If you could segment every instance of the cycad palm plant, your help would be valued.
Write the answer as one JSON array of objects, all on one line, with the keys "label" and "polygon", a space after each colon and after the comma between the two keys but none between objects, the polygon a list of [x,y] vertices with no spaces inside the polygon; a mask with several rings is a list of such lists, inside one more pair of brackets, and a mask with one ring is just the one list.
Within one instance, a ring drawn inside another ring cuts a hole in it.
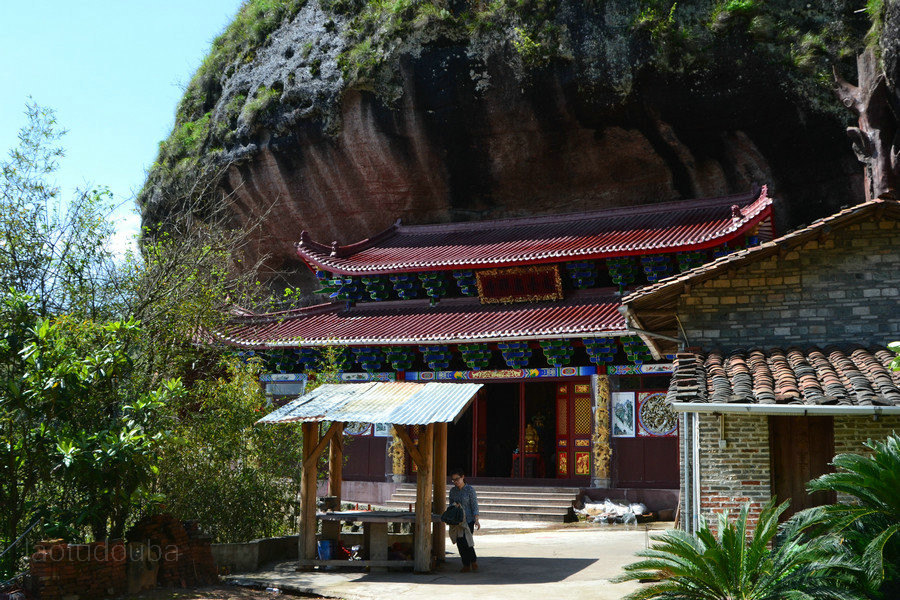
[{"label": "cycad palm plant", "polygon": [[783,531],[782,543],[776,544],[779,517],[787,507],[787,503],[776,505],[774,499],[762,508],[755,530],[750,532],[748,523],[749,505],[744,504],[736,520],[729,519],[727,512],[718,516],[717,532],[713,532],[702,518],[697,535],[693,536],[679,530],[671,530],[653,538],[656,543],[649,549],[636,553],[642,560],[625,567],[626,573],[615,581],[641,580],[654,582],[626,597],[630,600],[658,599],[687,600],[730,600],[823,599],[848,600],[862,597],[854,589],[855,566],[843,555],[835,538],[828,536],[805,540],[791,524]]},{"label": "cycad palm plant", "polygon": [[872,451],[871,456],[852,454],[840,454],[835,457],[833,463],[838,470],[821,476],[807,484],[810,491],[834,491],[853,497],[853,503],[841,503],[808,509],[797,514],[798,527],[840,535],[862,560],[868,578],[873,587],[880,587],[886,598],[900,598],[900,436],[893,434],[882,442],[869,441],[864,445]]}]

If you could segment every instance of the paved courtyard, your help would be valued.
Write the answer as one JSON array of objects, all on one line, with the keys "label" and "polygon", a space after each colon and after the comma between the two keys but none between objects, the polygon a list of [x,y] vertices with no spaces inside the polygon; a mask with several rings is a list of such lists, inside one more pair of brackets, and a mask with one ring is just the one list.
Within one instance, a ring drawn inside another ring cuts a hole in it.
[{"label": "paved courtyard", "polygon": [[350,600],[362,599],[431,600],[437,598],[508,599],[521,600],[525,598],[617,600],[638,587],[636,583],[612,584],[609,580],[621,573],[621,566],[634,561],[634,553],[646,547],[651,533],[642,525],[634,528],[575,525],[516,531],[500,529],[491,522],[485,533],[478,533],[475,538],[481,571],[477,573],[459,573],[460,563],[454,546],[448,544],[448,561],[430,574],[417,574],[406,571],[379,573],[339,570],[323,572],[296,572],[292,561],[270,565],[263,571],[233,575],[230,579],[242,583]]}]

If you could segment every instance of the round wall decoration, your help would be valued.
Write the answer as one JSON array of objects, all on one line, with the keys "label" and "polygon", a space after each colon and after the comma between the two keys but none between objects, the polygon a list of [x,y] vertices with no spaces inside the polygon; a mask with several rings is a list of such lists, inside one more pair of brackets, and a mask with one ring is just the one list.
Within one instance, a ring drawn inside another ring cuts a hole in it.
[{"label": "round wall decoration", "polygon": [[640,425],[639,434],[653,436],[666,436],[674,434],[677,428],[677,415],[667,401],[665,392],[656,392],[648,394],[642,394],[639,398],[638,420]]}]

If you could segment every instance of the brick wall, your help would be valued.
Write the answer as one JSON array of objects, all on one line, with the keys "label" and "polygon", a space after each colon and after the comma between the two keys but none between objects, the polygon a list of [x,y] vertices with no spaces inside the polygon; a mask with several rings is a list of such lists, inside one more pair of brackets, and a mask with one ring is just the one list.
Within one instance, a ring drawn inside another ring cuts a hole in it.
[{"label": "brick wall", "polygon": [[897,309],[900,298],[900,227],[896,221],[866,222],[836,230],[823,239],[809,242],[797,249],[736,269],[730,274],[697,285],[680,298],[678,313],[686,332],[690,345],[711,349],[797,344],[803,346],[851,342],[884,344],[900,338],[900,313]]},{"label": "brick wall", "polygon": [[771,497],[770,470],[770,458],[768,436],[768,419],[764,416],[727,414],[725,418],[725,437],[727,444],[725,448],[720,447],[719,416],[702,414],[699,420],[700,487],[701,493],[700,513],[713,525],[716,519],[713,513],[719,513],[726,509],[735,516],[745,502],[751,502],[751,517],[757,517],[762,506]]},{"label": "brick wall", "polygon": [[59,600],[67,597],[100,598],[121,594],[127,590],[126,570],[127,560],[126,548],[123,542],[97,542],[89,544],[68,544],[57,540],[57,542],[40,542],[31,558],[30,571],[39,586],[41,600]]},{"label": "brick wall", "polygon": [[[122,541],[96,542],[88,544],[68,544],[60,540],[39,543],[30,561],[30,571],[36,582],[41,600],[62,600],[70,598],[94,599],[123,594],[129,587],[128,572],[129,562],[141,558]],[[154,550],[159,559],[159,569],[156,580],[152,584],[186,587],[211,584],[218,581],[217,569],[213,560],[210,542],[192,522],[186,525],[169,515],[157,515],[144,518],[128,533],[129,541],[146,545]]]},{"label": "brick wall", "polygon": [[[768,416],[729,414],[725,416],[725,448],[720,448],[719,417],[703,413],[700,417],[700,466],[701,514],[711,523],[715,523],[715,514],[727,508],[734,515],[746,501],[751,502],[751,515],[758,515],[761,506],[771,498],[771,487]],[[900,432],[900,416],[880,417],[877,422],[870,417],[838,417],[834,418],[834,454],[867,452],[863,444],[867,439],[882,440],[894,432]],[[838,496],[838,501],[850,501],[847,497]]]}]

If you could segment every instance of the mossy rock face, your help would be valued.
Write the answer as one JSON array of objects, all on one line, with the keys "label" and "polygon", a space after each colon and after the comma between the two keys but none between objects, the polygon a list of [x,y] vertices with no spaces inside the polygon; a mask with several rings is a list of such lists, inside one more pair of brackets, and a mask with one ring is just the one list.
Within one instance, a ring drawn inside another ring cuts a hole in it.
[{"label": "mossy rock face", "polygon": [[781,213],[787,223],[798,223],[858,199],[858,167],[842,132],[851,117],[831,95],[831,65],[852,76],[855,54],[862,49],[871,23],[855,3],[740,0],[673,3],[655,0],[496,0],[492,2],[384,0],[251,0],[220,39],[192,82],[178,110],[174,132],[164,143],[139,200],[149,225],[180,209],[174,199],[198,172],[225,167],[216,189],[237,194],[246,214],[277,200],[273,237],[266,249],[276,254],[275,268],[291,270],[292,244],[304,227],[323,240],[356,241],[402,217],[407,222],[463,220],[642,203],[741,191],[755,183],[770,183],[786,201]]}]

